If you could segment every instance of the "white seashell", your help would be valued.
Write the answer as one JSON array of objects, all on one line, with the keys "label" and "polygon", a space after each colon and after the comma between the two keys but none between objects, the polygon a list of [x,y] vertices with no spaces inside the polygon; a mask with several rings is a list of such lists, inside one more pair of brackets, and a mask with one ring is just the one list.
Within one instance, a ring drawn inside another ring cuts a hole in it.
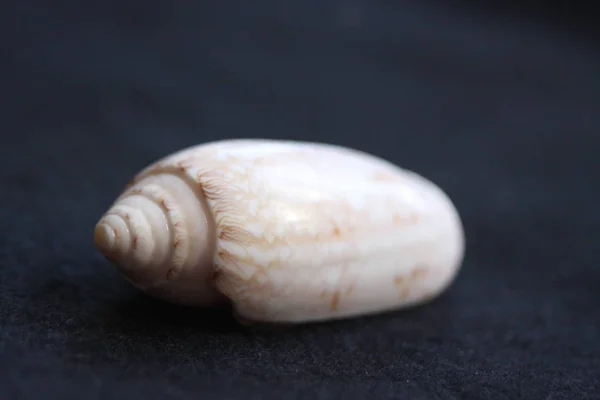
[{"label": "white seashell", "polygon": [[352,149],[317,143],[252,139],[240,139],[208,143],[174,153],[142,170],[96,225],[94,240],[100,251],[121,269],[132,283],[153,296],[176,303],[195,306],[211,306],[230,301],[237,316],[249,321],[298,323],[356,316],[404,308],[422,303],[441,294],[453,280],[462,262],[465,244],[463,227],[453,204],[442,190],[426,179],[374,156]]}]

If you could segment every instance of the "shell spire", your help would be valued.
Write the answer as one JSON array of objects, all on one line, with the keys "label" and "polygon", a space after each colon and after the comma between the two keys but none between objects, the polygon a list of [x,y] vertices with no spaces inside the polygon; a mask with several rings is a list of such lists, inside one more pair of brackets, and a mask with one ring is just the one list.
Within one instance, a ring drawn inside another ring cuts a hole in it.
[{"label": "shell spire", "polygon": [[170,245],[172,241],[170,233],[171,228],[167,213],[151,198],[142,194],[149,186],[139,190],[135,190],[115,203],[96,226],[94,237],[97,246],[107,258],[120,265],[125,275],[141,286],[153,286],[165,280],[171,268],[166,261],[171,257]]},{"label": "shell spire", "polygon": [[[211,234],[214,225],[200,186],[190,177],[191,170],[180,163],[176,165],[157,165],[139,174],[103,216],[95,227],[94,240],[99,251],[122,271],[129,281],[141,289],[159,297],[174,297],[169,292],[175,283],[178,302],[199,305],[211,304],[223,300],[223,296],[217,292],[210,283],[212,275],[212,262],[215,241]],[[188,282],[193,282],[192,287],[188,288]]]}]

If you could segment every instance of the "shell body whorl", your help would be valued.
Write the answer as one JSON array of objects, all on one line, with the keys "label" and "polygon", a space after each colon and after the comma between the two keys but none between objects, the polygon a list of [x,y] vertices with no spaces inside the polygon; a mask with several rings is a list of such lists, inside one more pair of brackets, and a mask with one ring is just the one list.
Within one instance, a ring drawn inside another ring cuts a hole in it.
[{"label": "shell body whorl", "polygon": [[[457,274],[464,254],[464,233],[457,210],[444,192],[430,181],[379,158],[355,150],[324,144],[256,139],[240,139],[203,144],[170,155],[142,170],[97,225],[96,242],[103,252],[119,266],[134,283],[155,296],[178,303],[203,306],[230,300],[237,314],[247,320],[267,322],[304,322],[347,317],[408,307],[435,297],[445,290]],[[117,244],[113,231],[125,232],[125,228],[136,233],[136,248],[132,250],[131,234]]]}]

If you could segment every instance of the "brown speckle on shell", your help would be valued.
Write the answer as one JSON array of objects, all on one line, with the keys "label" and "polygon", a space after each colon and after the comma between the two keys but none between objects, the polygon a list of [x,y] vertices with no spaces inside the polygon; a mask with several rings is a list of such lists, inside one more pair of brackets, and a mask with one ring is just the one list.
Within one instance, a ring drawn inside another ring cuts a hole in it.
[{"label": "brown speckle on shell", "polygon": [[331,310],[337,310],[339,303],[340,298],[340,294],[339,290],[336,290],[333,295],[332,297],[330,306]]},{"label": "brown speckle on shell", "polygon": [[410,295],[410,287],[406,286],[404,286],[400,291],[400,298],[403,299],[407,299]]},{"label": "brown speckle on shell", "polygon": [[346,295],[350,295],[352,292],[354,288],[354,284],[350,284],[346,289],[344,293]]},{"label": "brown speckle on shell", "polygon": [[413,270],[411,273],[411,277],[414,279],[418,279],[423,277],[427,275],[428,271],[428,267],[424,265],[417,265]]}]

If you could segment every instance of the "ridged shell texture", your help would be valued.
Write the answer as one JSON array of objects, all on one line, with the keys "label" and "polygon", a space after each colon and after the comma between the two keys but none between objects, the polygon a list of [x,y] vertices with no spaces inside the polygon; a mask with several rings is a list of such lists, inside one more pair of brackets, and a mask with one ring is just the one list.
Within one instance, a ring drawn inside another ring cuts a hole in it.
[{"label": "ridged shell texture", "polygon": [[151,295],[176,303],[206,307],[229,301],[240,318],[251,321],[296,323],[349,317],[398,309],[422,303],[441,294],[456,276],[464,255],[464,232],[457,210],[446,194],[431,181],[379,158],[353,149],[317,143],[255,139],[241,139],[207,143],[172,154],[143,169],[132,181],[96,225],[94,241],[102,253],[121,269],[131,282]]}]

